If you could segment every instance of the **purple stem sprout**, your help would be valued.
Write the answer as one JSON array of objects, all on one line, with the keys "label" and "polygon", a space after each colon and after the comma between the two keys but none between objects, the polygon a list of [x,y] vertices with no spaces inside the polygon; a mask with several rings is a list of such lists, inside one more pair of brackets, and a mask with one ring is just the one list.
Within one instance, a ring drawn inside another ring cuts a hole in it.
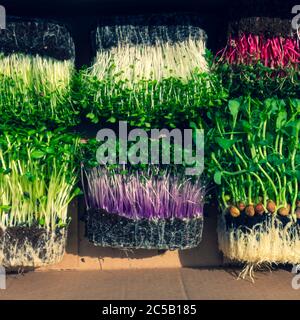
[{"label": "purple stem sprout", "polygon": [[152,173],[146,174],[139,172],[124,174],[116,172],[112,172],[102,167],[98,167],[84,172],[87,180],[85,193],[88,209],[102,209],[112,214],[117,214],[128,218],[137,219],[145,218],[148,219],[160,219],[177,218],[182,219],[202,216],[204,203],[205,189],[199,178],[193,182],[189,179],[183,179],[173,176],[166,172],[163,176],[158,176]]}]

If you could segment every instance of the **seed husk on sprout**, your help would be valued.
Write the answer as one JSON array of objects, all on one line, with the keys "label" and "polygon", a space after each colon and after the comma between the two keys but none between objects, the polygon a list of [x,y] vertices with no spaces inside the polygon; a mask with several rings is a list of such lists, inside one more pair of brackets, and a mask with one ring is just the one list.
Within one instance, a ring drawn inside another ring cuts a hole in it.
[{"label": "seed husk on sprout", "polygon": [[258,203],[255,207],[255,212],[260,215],[261,215],[265,213],[265,209],[262,203]]},{"label": "seed husk on sprout", "polygon": [[284,216],[288,216],[290,212],[291,207],[290,206],[288,203],[285,207],[282,207],[278,209],[278,211],[279,215]]},{"label": "seed husk on sprout", "polygon": [[245,209],[245,212],[247,216],[252,217],[255,215],[255,210],[254,205],[250,204],[251,205],[247,205]]},{"label": "seed husk on sprout", "polygon": [[267,205],[267,210],[268,212],[273,214],[274,213],[276,212],[276,203],[272,200],[268,200]]},{"label": "seed husk on sprout", "polygon": [[240,211],[244,211],[246,207],[245,203],[242,201],[241,200],[238,204],[238,208]]},{"label": "seed husk on sprout", "polygon": [[240,216],[240,210],[238,208],[234,206],[230,206],[229,209],[230,215],[235,218]]},{"label": "seed husk on sprout", "polygon": [[298,219],[300,219],[300,207],[297,207],[295,211],[296,217]]}]

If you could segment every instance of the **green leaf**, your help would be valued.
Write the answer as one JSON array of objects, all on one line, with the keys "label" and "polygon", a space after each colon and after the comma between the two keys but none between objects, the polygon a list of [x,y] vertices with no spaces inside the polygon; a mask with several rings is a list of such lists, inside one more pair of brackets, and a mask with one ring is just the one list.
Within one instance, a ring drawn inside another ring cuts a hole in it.
[{"label": "green leaf", "polygon": [[298,113],[299,111],[300,113],[300,99],[291,99],[292,104],[294,105]]},{"label": "green leaf", "polygon": [[260,140],[258,143],[258,145],[264,146],[268,146],[269,145],[269,141],[267,140]]},{"label": "green leaf", "polygon": [[42,158],[45,154],[43,151],[39,150],[36,150],[31,153],[31,157],[34,159],[38,159]]},{"label": "green leaf", "polygon": [[241,122],[243,130],[247,133],[251,132],[252,128],[251,124],[247,121],[246,120],[242,120]]},{"label": "green leaf", "polygon": [[110,117],[107,121],[111,123],[115,123],[116,122],[116,118],[114,117]]},{"label": "green leaf", "polygon": [[54,154],[55,152],[53,148],[49,147],[46,148],[46,153],[50,154]]},{"label": "green leaf", "polygon": [[78,187],[74,190],[73,195],[75,196],[82,195],[83,194],[82,190]]},{"label": "green leaf", "polygon": [[230,100],[228,105],[229,107],[230,112],[234,119],[235,118],[236,118],[238,114],[240,106],[240,102],[236,99],[232,100]]},{"label": "green leaf", "polygon": [[290,127],[296,130],[300,130],[300,120],[294,120],[296,121],[291,121],[286,124],[286,127]]},{"label": "green leaf", "polygon": [[286,161],[283,157],[282,160],[278,154],[272,154],[267,157],[267,158],[271,165],[278,166],[279,166],[285,163]]},{"label": "green leaf", "polygon": [[28,136],[30,136],[36,133],[36,130],[32,129],[27,131]]},{"label": "green leaf", "polygon": [[95,117],[96,116],[92,113],[89,113],[85,116],[90,119],[94,119]]},{"label": "green leaf", "polygon": [[276,129],[279,130],[283,127],[286,122],[287,118],[287,112],[285,110],[278,112],[278,116],[276,120]]},{"label": "green leaf", "polygon": [[88,113],[86,116],[87,118],[91,120],[91,122],[96,123],[98,123],[99,119],[98,118],[94,113]]},{"label": "green leaf", "polygon": [[65,223],[60,219],[58,223],[58,227],[61,228],[65,228],[67,224]]},{"label": "green leaf", "polygon": [[235,139],[227,139],[219,137],[218,138],[217,136],[216,141],[219,145],[219,146],[225,150],[226,150],[232,147],[237,140]]},{"label": "green leaf", "polygon": [[189,123],[190,128],[194,129],[198,129],[198,127],[196,123],[192,121]]},{"label": "green leaf", "polygon": [[35,178],[35,177],[32,173],[27,171],[24,175],[28,180],[28,181],[33,182]]},{"label": "green leaf", "polygon": [[45,218],[43,217],[39,219],[39,222],[38,222],[40,226],[44,226],[45,224]]},{"label": "green leaf", "polygon": [[221,185],[222,176],[222,172],[218,171],[216,171],[214,175],[214,181],[217,185]]},{"label": "green leaf", "polygon": [[5,212],[9,212],[11,210],[11,206],[7,205],[0,205],[0,210],[4,211]]}]

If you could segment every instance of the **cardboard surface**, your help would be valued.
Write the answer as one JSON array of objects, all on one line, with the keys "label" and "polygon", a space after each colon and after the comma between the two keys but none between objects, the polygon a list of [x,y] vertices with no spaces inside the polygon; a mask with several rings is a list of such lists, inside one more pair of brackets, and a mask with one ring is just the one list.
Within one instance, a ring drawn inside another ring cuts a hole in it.
[{"label": "cardboard surface", "polygon": [[0,300],[9,299],[81,299],[108,300],[119,299],[124,300],[131,299],[135,300],[144,299],[154,300],[169,299],[286,299],[299,299],[300,291],[293,289],[291,284],[294,276],[290,271],[279,270],[272,272],[257,272],[255,285],[250,281],[236,280],[239,270],[228,269],[224,270],[216,269],[196,269],[186,268],[178,269],[141,270],[95,271],[81,271],[49,272],[45,273],[33,272],[22,275],[8,275],[7,280],[7,290],[0,290]]}]

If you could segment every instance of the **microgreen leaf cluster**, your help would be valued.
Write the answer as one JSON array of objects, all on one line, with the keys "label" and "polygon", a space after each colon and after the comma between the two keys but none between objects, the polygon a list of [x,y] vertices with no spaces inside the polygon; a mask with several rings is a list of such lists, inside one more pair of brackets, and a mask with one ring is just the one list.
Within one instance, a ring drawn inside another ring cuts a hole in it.
[{"label": "microgreen leaf cluster", "polygon": [[219,59],[214,67],[214,71],[217,72],[224,87],[228,91],[230,98],[237,98],[241,96],[250,96],[261,99],[276,97],[285,99],[286,97],[295,98],[299,97],[300,93],[300,75],[299,71],[293,68],[272,68],[264,66],[263,64],[259,62],[252,65],[234,64],[223,63]]},{"label": "microgreen leaf cluster", "polygon": [[68,204],[79,193],[75,186],[77,179],[77,171],[75,158],[78,147],[78,140],[75,136],[67,134],[60,130],[51,131],[43,130],[27,130],[21,129],[15,130],[11,130],[6,127],[1,127],[0,144],[0,225],[1,229],[16,226],[27,226],[38,225],[43,228],[51,230],[66,227],[68,222],[67,213]]},{"label": "microgreen leaf cluster", "polygon": [[117,81],[113,79],[100,80],[83,73],[81,75],[82,91],[79,95],[81,105],[86,116],[92,123],[105,122],[114,123],[121,120],[127,120],[132,127],[160,127],[165,128],[188,127],[190,122],[196,123],[199,128],[204,127],[201,118],[201,114],[205,108],[221,106],[227,96],[227,92],[221,85],[217,76],[206,73],[200,72],[196,70],[191,79],[187,81],[183,81],[177,78],[168,78],[161,81],[151,80],[141,80],[129,87],[127,81]]},{"label": "microgreen leaf cluster", "polygon": [[52,127],[56,125],[68,126],[75,125],[78,121],[79,110],[75,108],[72,102],[72,79],[74,75],[74,63],[70,60],[60,61],[50,58],[15,53],[7,56],[0,55],[0,115],[1,123],[28,126],[46,125]]},{"label": "microgreen leaf cluster", "polygon": [[[220,196],[224,209],[230,205],[238,207],[253,206],[258,213],[269,212],[273,213],[277,211],[283,215],[291,214],[296,220],[296,211],[300,195],[299,191],[300,169],[299,165],[300,161],[299,135],[300,125],[300,100],[291,98],[282,99],[274,98],[268,98],[263,100],[246,96],[230,100],[223,110],[216,111],[211,119],[213,126],[210,133],[212,137],[210,170],[214,173],[214,179],[216,184],[220,185],[221,191]],[[269,211],[268,207],[271,203],[275,205],[274,210]]]}]

